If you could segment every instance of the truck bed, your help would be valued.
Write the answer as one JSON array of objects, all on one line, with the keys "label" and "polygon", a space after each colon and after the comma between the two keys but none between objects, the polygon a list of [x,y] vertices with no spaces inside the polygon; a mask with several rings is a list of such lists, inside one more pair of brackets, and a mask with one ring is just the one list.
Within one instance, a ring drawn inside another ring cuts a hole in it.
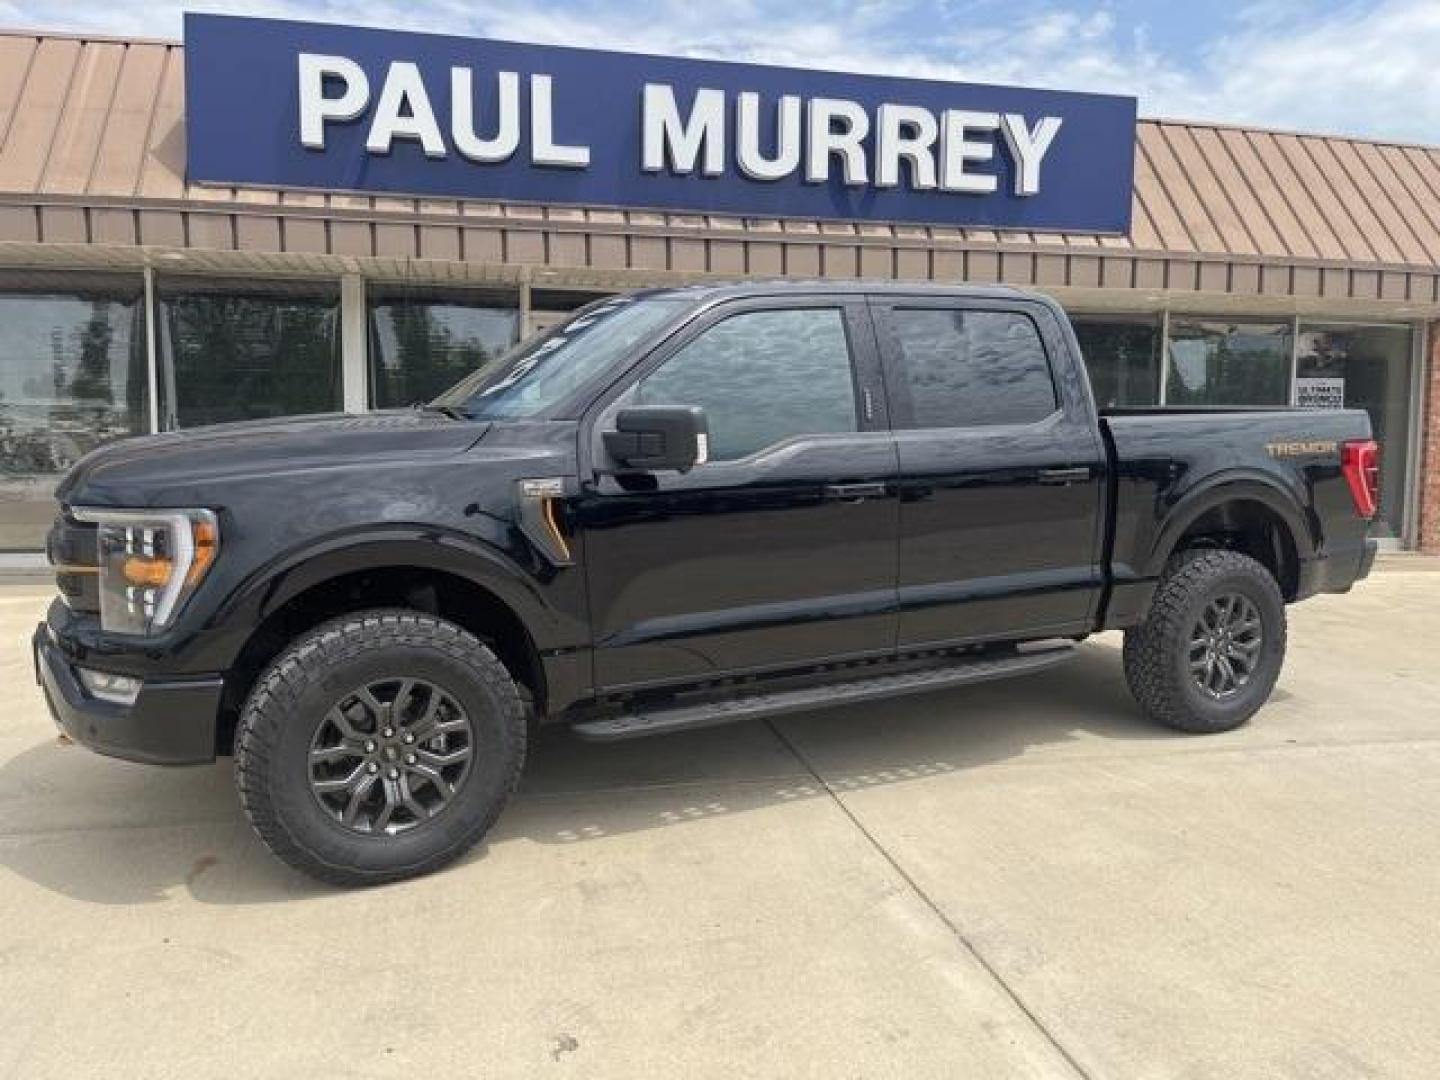
[{"label": "truck bed", "polygon": [[[1163,568],[1154,554],[1170,550],[1169,532],[1183,528],[1203,506],[1207,489],[1225,487],[1232,500],[1238,485],[1254,503],[1256,513],[1280,515],[1295,535],[1295,580],[1283,584],[1290,600],[1324,589],[1328,580],[1354,576],[1365,553],[1367,522],[1357,515],[1341,466],[1340,448],[1346,441],[1370,438],[1369,415],[1360,410],[1202,408],[1102,410],[1099,422],[1110,460],[1110,499],[1114,509],[1107,543],[1112,589],[1104,618],[1106,627],[1130,626]],[[1183,503],[1196,509],[1180,515],[1171,511]]]}]

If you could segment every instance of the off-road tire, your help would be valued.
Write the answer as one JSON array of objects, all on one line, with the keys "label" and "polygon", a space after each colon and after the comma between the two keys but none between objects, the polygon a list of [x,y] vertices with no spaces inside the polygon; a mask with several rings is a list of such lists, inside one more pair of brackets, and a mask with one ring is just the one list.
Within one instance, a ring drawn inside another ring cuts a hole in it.
[{"label": "off-road tire", "polygon": [[[1286,647],[1287,626],[1284,599],[1275,579],[1263,565],[1246,555],[1222,549],[1191,549],[1174,556],[1163,573],[1145,622],[1125,633],[1123,653],[1124,670],[1131,692],[1147,716],[1161,724],[1187,733],[1204,734],[1227,732],[1244,724],[1267,700],[1281,671]],[[1237,594],[1249,600],[1260,614],[1262,635],[1259,659],[1249,681],[1226,701],[1207,697],[1190,671],[1190,636],[1203,609],[1217,597]]]},{"label": "off-road tire", "polygon": [[[241,713],[236,732],[235,770],[241,803],[256,834],[277,857],[296,869],[325,882],[347,886],[378,884],[426,874],[452,862],[476,844],[493,825],[517,784],[525,756],[527,734],[526,713],[514,679],[492,651],[470,633],[442,619],[410,610],[371,610],[336,618],[303,635],[277,657],[259,677]],[[447,807],[419,827],[393,835],[357,835],[326,814],[311,790],[309,758],[312,737],[325,713],[355,684],[383,677],[401,678],[418,674],[444,689],[468,712],[474,735],[470,771]]]}]

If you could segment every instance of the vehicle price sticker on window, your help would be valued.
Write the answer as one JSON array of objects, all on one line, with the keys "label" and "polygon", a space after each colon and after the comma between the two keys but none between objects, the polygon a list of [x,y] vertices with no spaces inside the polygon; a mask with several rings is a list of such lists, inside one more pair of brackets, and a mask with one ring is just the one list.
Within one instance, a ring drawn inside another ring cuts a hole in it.
[{"label": "vehicle price sticker on window", "polygon": [[1345,406],[1345,378],[1322,377],[1306,378],[1296,378],[1294,403],[1297,407],[1315,409],[1339,409]]}]

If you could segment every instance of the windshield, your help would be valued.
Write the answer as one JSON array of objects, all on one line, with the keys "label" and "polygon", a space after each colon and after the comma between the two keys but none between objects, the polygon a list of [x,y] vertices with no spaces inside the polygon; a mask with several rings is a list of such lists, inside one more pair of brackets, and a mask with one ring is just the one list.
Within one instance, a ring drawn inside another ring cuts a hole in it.
[{"label": "windshield", "polygon": [[650,332],[675,318],[689,304],[676,298],[637,298],[620,296],[586,308],[544,334],[520,343],[495,362],[476,371],[432,402],[433,408],[453,410],[471,419],[517,419],[535,416],[561,403],[577,389],[612,365]]}]

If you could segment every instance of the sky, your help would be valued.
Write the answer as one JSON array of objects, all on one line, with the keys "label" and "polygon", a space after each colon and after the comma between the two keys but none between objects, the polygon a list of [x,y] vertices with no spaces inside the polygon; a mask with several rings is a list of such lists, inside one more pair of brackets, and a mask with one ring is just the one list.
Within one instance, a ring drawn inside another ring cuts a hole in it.
[{"label": "sky", "polygon": [[[1215,121],[1440,144],[1440,0],[1114,0],[1102,3],[1000,0],[584,0],[238,0],[222,9],[228,13],[316,20],[504,39],[895,75],[1134,94],[1143,116]],[[0,26],[179,38],[182,10],[223,10],[165,0],[0,0]]]}]

